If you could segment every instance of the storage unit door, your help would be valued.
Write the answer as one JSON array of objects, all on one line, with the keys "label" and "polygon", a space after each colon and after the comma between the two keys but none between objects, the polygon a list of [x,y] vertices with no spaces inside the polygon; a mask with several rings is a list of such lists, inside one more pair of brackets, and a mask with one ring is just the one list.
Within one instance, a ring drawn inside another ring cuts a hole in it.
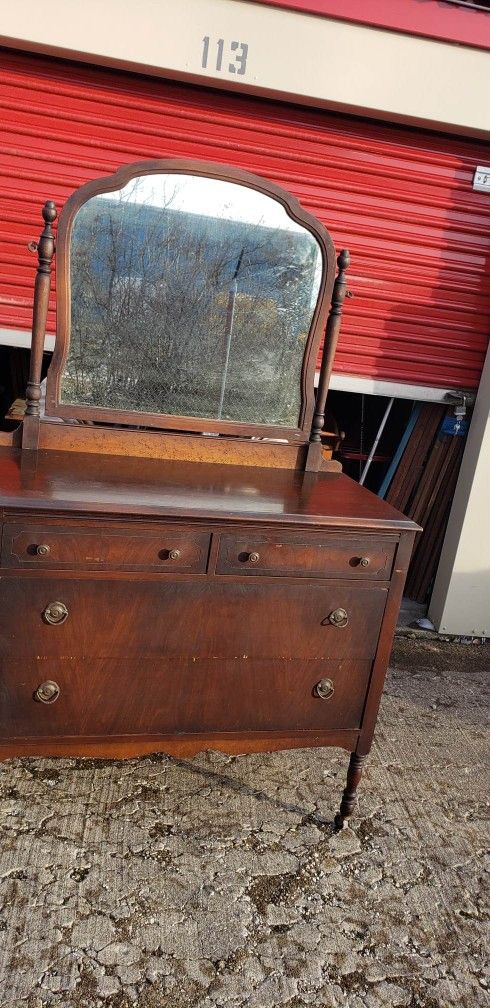
[{"label": "storage unit door", "polygon": [[[488,145],[288,105],[75,64],[4,51],[0,69],[0,235],[3,255],[0,265],[0,329],[30,330],[35,260],[26,245],[40,233],[40,208],[48,197],[56,200],[59,210],[71,191],[89,179],[111,172],[124,163],[153,158],[195,158],[231,164],[262,175],[287,188],[331,229],[338,251],[346,245],[351,251],[350,285],[355,297],[347,302],[334,371],[397,381],[456,388],[477,387],[485,355],[490,307],[490,282],[484,266],[490,243],[488,195],[471,190],[475,165],[488,163]],[[55,324],[53,297],[49,319],[51,332]]]}]

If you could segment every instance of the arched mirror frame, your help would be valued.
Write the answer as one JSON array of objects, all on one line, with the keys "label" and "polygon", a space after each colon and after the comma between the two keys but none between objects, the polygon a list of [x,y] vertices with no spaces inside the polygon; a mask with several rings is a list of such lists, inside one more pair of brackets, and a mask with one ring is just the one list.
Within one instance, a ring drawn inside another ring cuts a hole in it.
[{"label": "arched mirror frame", "polygon": [[[309,438],[314,406],[314,374],[320,341],[325,329],[335,277],[335,251],[331,237],[320,221],[303,208],[296,198],[282,188],[263,178],[225,165],[189,160],[151,160],[125,165],[111,176],[94,179],[76,190],[67,201],[60,215],[56,245],[56,261],[57,330],[54,353],[47,377],[46,417],[98,422],[126,427],[137,426],[153,428],[163,431],[205,432],[288,440],[297,444],[305,444]],[[317,301],[305,346],[301,374],[301,403],[298,427],[267,425],[228,420],[207,419],[156,413],[124,411],[110,408],[61,403],[60,393],[61,381],[69,350],[71,305],[70,284],[70,256],[73,225],[78,210],[92,197],[120,189],[136,177],[155,173],[190,174],[239,184],[271,197],[283,206],[290,218],[307,229],[319,243],[322,259],[322,272]]]}]

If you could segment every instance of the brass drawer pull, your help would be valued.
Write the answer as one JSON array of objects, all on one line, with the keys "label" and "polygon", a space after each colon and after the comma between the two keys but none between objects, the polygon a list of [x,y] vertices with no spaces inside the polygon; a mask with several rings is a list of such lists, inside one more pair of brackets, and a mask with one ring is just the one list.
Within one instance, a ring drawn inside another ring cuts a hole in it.
[{"label": "brass drawer pull", "polygon": [[319,681],[315,686],[313,691],[315,696],[323,700],[329,700],[333,695],[335,690],[333,683],[330,679],[324,678]]},{"label": "brass drawer pull", "polygon": [[328,618],[329,622],[333,625],[339,628],[345,627],[348,623],[348,615],[346,610],[342,608],[338,608],[331,612]]},{"label": "brass drawer pull", "polygon": [[170,549],[168,553],[168,558],[171,560],[178,560],[181,556],[181,551],[178,549]]},{"label": "brass drawer pull", "polygon": [[58,698],[60,694],[60,687],[56,682],[48,680],[40,684],[34,693],[34,700],[47,704],[55,702]]},{"label": "brass drawer pull", "polygon": [[52,625],[58,625],[64,623],[68,616],[68,608],[61,602],[56,601],[48,604],[48,605],[43,612],[43,617],[46,622]]},{"label": "brass drawer pull", "polygon": [[370,561],[368,557],[361,557],[359,560],[359,566],[364,567],[364,568],[368,566],[369,566]]},{"label": "brass drawer pull", "polygon": [[260,559],[260,554],[257,552],[250,552],[248,556],[248,561],[251,563],[257,563]]},{"label": "brass drawer pull", "polygon": [[41,544],[36,546],[36,551],[35,549],[36,555],[37,555],[42,557],[50,554],[50,546],[46,544]]}]

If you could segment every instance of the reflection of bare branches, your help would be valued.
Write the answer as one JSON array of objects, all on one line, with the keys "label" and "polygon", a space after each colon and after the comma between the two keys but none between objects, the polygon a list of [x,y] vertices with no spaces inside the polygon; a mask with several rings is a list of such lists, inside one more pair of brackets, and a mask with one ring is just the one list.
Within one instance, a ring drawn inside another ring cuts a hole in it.
[{"label": "reflection of bare branches", "polygon": [[[299,386],[304,344],[313,313],[312,284],[318,288],[317,262],[320,251],[309,232],[280,230],[239,220],[219,219],[175,209],[180,197],[176,185],[160,194],[158,207],[139,189],[141,182],[137,178],[118,197],[96,197],[83,206],[75,220],[72,255],[72,326],[70,350],[63,382],[63,400],[115,408],[209,417],[216,416],[221,397],[224,417],[252,422],[296,424],[299,410]],[[233,340],[227,345],[230,292],[233,286]],[[226,388],[222,382],[224,359],[228,361]]]}]

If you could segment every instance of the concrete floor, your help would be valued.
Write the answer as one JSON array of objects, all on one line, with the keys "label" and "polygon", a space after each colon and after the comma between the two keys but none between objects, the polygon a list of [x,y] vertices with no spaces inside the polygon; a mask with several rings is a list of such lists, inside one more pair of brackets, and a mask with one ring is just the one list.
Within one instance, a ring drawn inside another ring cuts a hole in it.
[{"label": "concrete floor", "polygon": [[4,1008],[109,1008],[304,1008],[403,1006],[410,1008],[478,1008],[489,1002],[484,967],[484,850],[487,843],[484,692],[488,679],[490,648],[406,639],[397,640],[376,739],[352,826],[335,835],[330,824],[344,784],[347,754],[339,750],[306,750],[236,758],[208,752],[189,761],[155,756],[129,762],[24,759],[0,764],[0,1005]]}]

